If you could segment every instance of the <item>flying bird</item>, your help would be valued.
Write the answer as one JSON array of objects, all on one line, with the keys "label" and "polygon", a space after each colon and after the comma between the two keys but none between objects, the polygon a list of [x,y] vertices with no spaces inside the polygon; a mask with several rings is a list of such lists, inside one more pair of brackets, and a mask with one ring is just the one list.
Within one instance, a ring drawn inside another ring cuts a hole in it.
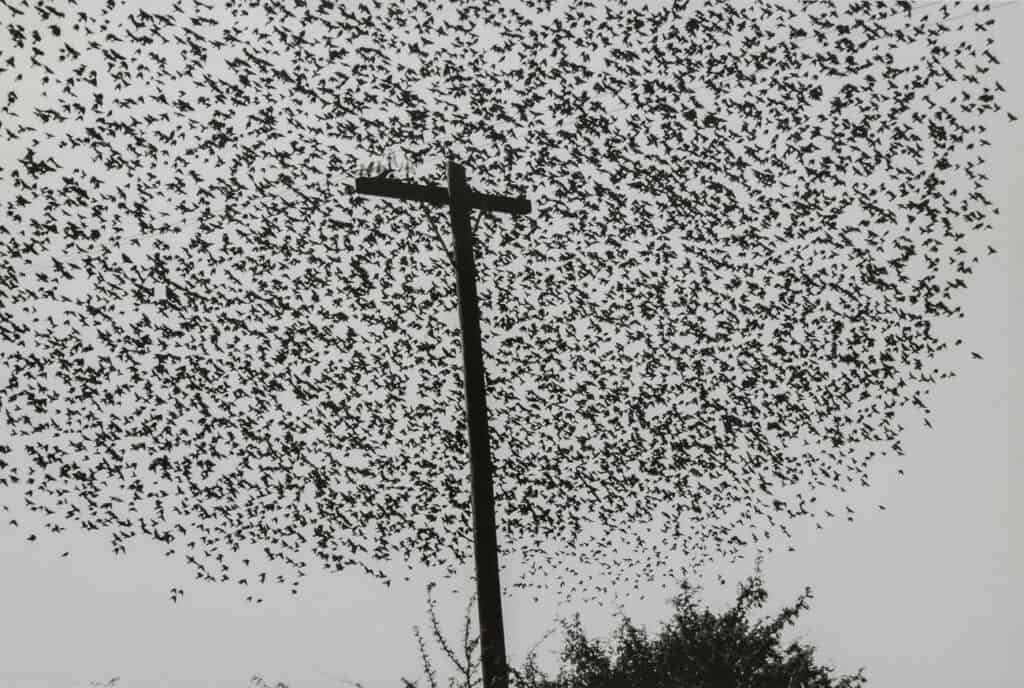
[{"label": "flying bird", "polygon": [[[39,2],[9,15],[2,137],[12,153],[0,162],[7,183],[0,290],[11,304],[39,304],[0,319],[6,369],[0,400],[6,429],[26,440],[22,458],[0,453],[0,482],[22,493],[52,528],[67,519],[112,539],[115,552],[137,534],[155,539],[205,581],[290,583],[293,595],[311,563],[386,578],[383,562],[395,558],[452,572],[472,555],[458,299],[445,238],[448,208],[361,198],[342,189],[363,150],[405,150],[427,185],[444,185],[444,159],[464,161],[474,192],[530,195],[536,212],[512,219],[480,212],[474,233],[498,529],[528,563],[521,582],[604,600],[604,582],[582,574],[592,564],[618,584],[771,547],[793,520],[834,518],[816,495],[862,488],[883,455],[902,453],[897,413],[953,372],[932,368],[951,343],[936,324],[961,313],[957,298],[984,263],[975,238],[995,216],[979,154],[987,147],[985,124],[1005,90],[987,69],[998,60],[984,41],[989,25],[961,32],[965,48],[947,51],[949,8],[897,3],[808,4],[800,13],[758,3],[703,2],[699,12],[613,1],[597,12],[571,2],[537,24],[546,4],[459,0],[458,12],[440,22],[422,0],[398,16],[382,4],[316,6],[269,0],[258,27],[241,7],[214,18],[199,0],[179,0],[160,12],[84,3],[57,35]],[[477,25],[498,27],[495,41],[449,49],[452,35],[471,35]],[[69,440],[49,443],[38,428],[54,426]],[[389,161],[376,179],[400,172]],[[634,546],[608,546],[614,534]]]}]

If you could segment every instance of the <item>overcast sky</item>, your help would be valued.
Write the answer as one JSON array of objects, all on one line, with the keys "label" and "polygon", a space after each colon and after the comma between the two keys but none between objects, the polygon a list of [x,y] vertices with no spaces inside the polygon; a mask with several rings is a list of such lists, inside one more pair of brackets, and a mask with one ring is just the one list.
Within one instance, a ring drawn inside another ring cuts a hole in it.
[{"label": "overcast sky", "polygon": [[[1024,685],[1018,654],[1024,643],[1024,504],[1010,495],[1024,485],[1021,418],[1024,401],[1021,364],[1010,354],[1024,343],[1018,305],[1024,297],[1024,244],[1019,229],[1024,210],[1020,160],[1024,160],[1022,129],[1003,118],[989,131],[988,196],[1001,210],[988,243],[998,248],[960,296],[966,317],[956,325],[971,350],[983,353],[936,389],[930,399],[934,428],[925,428],[917,416],[907,416],[902,477],[893,462],[876,464],[872,487],[852,494],[859,516],[852,524],[838,519],[821,532],[811,523],[793,522],[795,553],[783,546],[764,562],[771,612],[792,601],[806,585],[812,586],[816,595],[794,634],[818,646],[820,657],[847,674],[864,665],[870,687],[1007,687]],[[163,547],[140,540],[129,545],[128,555],[114,558],[105,539],[73,531],[26,543],[25,530],[8,527],[5,514],[0,539],[0,688],[69,688],[119,676],[124,687],[245,686],[253,673],[298,688],[341,686],[344,678],[370,687],[399,686],[399,676],[417,678],[421,672],[412,625],[427,625],[425,584],[434,578],[426,572],[387,588],[357,572],[332,575],[312,570],[297,598],[285,587],[265,593],[263,606],[247,605],[234,587],[195,583],[177,605],[168,600],[169,584],[194,577],[184,563],[163,557]],[[530,590],[504,598],[506,640],[511,664],[519,666],[526,651],[562,616],[580,610],[587,633],[604,638],[617,624],[613,609],[557,607],[543,595]],[[1004,104],[1024,116],[1023,9],[1020,3],[994,11],[998,80],[1008,88]],[[436,590],[443,629],[456,643],[471,587],[469,572]],[[670,614],[665,593],[654,586],[645,600],[630,600],[623,611],[653,633]],[[718,608],[732,600],[737,582],[752,572],[753,560],[718,569],[727,582],[705,579],[705,599]],[[558,633],[540,647],[541,667],[553,668],[562,635]],[[427,640],[442,677],[450,668]]]}]

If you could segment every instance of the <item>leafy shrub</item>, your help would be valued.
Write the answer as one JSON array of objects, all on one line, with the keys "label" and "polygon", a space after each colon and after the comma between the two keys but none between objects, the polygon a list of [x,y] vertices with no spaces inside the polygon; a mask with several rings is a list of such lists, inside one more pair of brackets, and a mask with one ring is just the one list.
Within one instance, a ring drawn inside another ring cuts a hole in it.
[{"label": "leafy shrub", "polygon": [[[680,593],[671,601],[675,610],[671,619],[652,640],[643,629],[637,629],[625,615],[610,645],[585,637],[578,612],[570,621],[559,620],[567,638],[560,655],[562,666],[554,678],[547,677],[536,665],[536,645],[529,651],[522,669],[509,668],[511,688],[860,688],[867,683],[861,668],[855,675],[833,676],[834,669],[816,663],[812,645],[795,641],[784,647],[780,636],[808,606],[813,593],[807,587],[794,603],[768,619],[751,619],[752,613],[762,608],[768,599],[759,564],[754,574],[740,585],[736,602],[720,615],[699,606],[696,598],[701,589],[682,580]],[[473,598],[468,607],[461,654],[457,655],[443,638],[437,622],[431,584],[428,588],[428,608],[434,637],[459,672],[448,679],[448,688],[475,688],[483,683],[478,671],[479,657],[475,652],[480,637],[469,638]],[[429,661],[420,629],[414,626],[429,688],[438,688],[437,675]],[[403,688],[419,688],[418,683],[402,677]]]}]

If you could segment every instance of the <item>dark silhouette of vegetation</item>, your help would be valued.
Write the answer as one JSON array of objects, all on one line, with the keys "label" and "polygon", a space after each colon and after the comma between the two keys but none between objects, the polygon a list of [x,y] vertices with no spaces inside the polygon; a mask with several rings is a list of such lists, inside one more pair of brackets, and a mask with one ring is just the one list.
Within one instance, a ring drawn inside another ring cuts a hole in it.
[{"label": "dark silhouette of vegetation", "polygon": [[[858,688],[867,684],[862,669],[852,675],[834,676],[835,669],[817,662],[813,645],[797,640],[784,645],[782,635],[808,607],[813,594],[809,587],[792,603],[773,616],[755,619],[753,615],[764,607],[768,596],[759,564],[754,574],[740,584],[735,604],[720,614],[701,607],[697,599],[700,588],[681,580],[681,591],[672,599],[673,615],[653,639],[623,615],[621,624],[608,644],[585,636],[578,612],[569,620],[559,620],[566,637],[560,657],[563,664],[554,678],[547,677],[536,664],[537,647],[551,634],[550,630],[528,653],[521,668],[510,667],[510,685],[519,688]],[[482,683],[473,657],[479,638],[470,636],[472,597],[466,612],[461,651],[457,653],[442,635],[435,612],[435,603],[428,585],[428,610],[432,633],[446,657],[456,666],[456,674],[448,678],[448,688],[474,688]],[[425,670],[426,688],[440,688],[436,671],[427,656],[425,642],[419,627],[414,628]],[[402,688],[420,688],[419,682],[402,677]]]}]

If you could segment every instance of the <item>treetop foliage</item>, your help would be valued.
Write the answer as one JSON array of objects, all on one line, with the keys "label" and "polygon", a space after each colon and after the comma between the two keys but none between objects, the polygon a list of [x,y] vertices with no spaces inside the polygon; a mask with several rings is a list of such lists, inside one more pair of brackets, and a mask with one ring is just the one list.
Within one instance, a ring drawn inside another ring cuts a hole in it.
[{"label": "treetop foliage", "polygon": [[[815,647],[801,640],[784,643],[781,634],[794,626],[800,614],[808,609],[812,594],[809,587],[792,603],[773,616],[754,618],[767,604],[767,592],[759,561],[755,573],[740,584],[735,603],[723,612],[715,613],[697,601],[701,589],[684,579],[679,582],[680,591],[671,600],[673,615],[652,638],[625,615],[608,641],[586,637],[578,613],[559,622],[565,635],[559,656],[561,663],[554,677],[549,677],[537,665],[537,651],[550,632],[528,652],[521,668],[510,667],[511,685],[516,688],[861,688],[866,684],[863,667],[856,674],[835,676],[835,669],[817,661]],[[471,657],[480,637],[469,637],[470,611],[468,606],[461,653],[456,653],[444,638],[436,618],[434,598],[427,591],[432,634],[458,672],[448,678],[448,688],[473,688],[483,683]],[[425,671],[426,688],[439,688],[438,673],[431,663],[419,627],[415,631]],[[420,682],[402,678],[404,688],[417,688]],[[361,683],[346,681],[359,688]]]}]

